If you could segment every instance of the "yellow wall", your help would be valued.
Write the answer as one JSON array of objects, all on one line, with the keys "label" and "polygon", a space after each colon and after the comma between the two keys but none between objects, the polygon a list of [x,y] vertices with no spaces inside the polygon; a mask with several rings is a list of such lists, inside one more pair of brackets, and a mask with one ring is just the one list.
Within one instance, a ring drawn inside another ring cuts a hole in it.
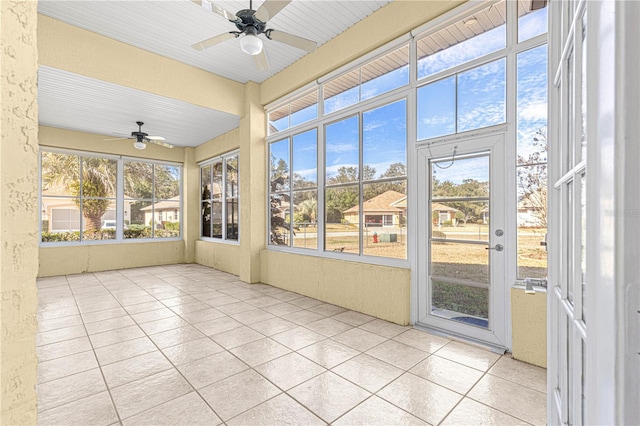
[{"label": "yellow wall", "polygon": [[36,279],[38,259],[37,233],[38,209],[38,188],[37,77],[37,51],[35,45],[37,17],[37,2],[2,0],[0,6],[0,231],[1,238],[0,258],[0,425],[37,424],[37,400],[36,396],[37,360],[35,346],[37,296],[36,291]]},{"label": "yellow wall", "polygon": [[92,244],[62,247],[40,247],[40,263],[39,276],[43,277],[118,269],[157,265],[184,263],[185,253],[185,245],[183,241],[168,241],[164,242],[142,242],[138,243],[132,242],[108,244]]},{"label": "yellow wall", "polygon": [[261,254],[261,282],[295,292],[396,323],[406,325],[409,321],[410,297],[410,285],[411,273],[409,269],[390,267],[311,256],[263,250]]},{"label": "yellow wall", "polygon": [[[128,242],[120,244],[91,244],[62,247],[40,247],[39,266],[38,276],[41,277],[153,265],[193,262],[195,257],[194,244],[194,236],[198,231],[198,201],[196,197],[185,196],[183,203],[185,222],[182,241],[162,241]],[[135,149],[129,140],[104,142],[105,136],[41,126],[39,130],[39,141],[41,146],[128,156],[140,156],[140,151]],[[171,149],[149,144],[144,151],[144,158],[156,160],[184,163],[184,179],[183,194],[198,193],[199,191],[191,189],[191,185],[199,186],[199,170],[194,160],[195,150],[176,147]]]},{"label": "yellow wall", "polygon": [[242,269],[242,265],[240,253],[240,246],[235,244],[227,243],[222,243],[199,240],[195,242],[195,263],[211,267],[236,275],[240,275]]},{"label": "yellow wall", "polygon": [[512,348],[513,358],[546,368],[547,364],[546,360],[547,350],[547,323],[546,319],[547,305],[547,292],[537,292],[534,294],[526,294],[522,288],[511,288],[511,295],[512,329]]},{"label": "yellow wall", "polygon": [[[38,34],[39,64],[44,65],[93,78],[180,100],[240,116],[243,110],[242,96],[243,92],[242,84],[193,67],[62,22],[43,15],[38,15]],[[133,57],[137,63],[145,66],[131,66]]]},{"label": "yellow wall", "polygon": [[[240,246],[235,244],[199,240],[199,229],[198,234],[194,236],[195,244],[195,262],[200,264],[218,269],[236,275],[240,275],[242,269],[241,266]],[[201,162],[240,148],[239,127],[205,143],[195,148],[195,156],[196,162]],[[241,197],[243,193],[241,186]],[[241,228],[244,224],[240,222]],[[195,220],[199,221],[199,217]]]}]

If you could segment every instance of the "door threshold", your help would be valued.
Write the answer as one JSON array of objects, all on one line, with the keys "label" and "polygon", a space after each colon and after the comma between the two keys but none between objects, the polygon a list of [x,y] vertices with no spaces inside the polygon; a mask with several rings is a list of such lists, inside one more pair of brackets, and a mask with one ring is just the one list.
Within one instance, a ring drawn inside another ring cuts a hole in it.
[{"label": "door threshold", "polygon": [[433,334],[442,337],[468,344],[502,355],[507,352],[508,348],[500,345],[493,345],[489,343],[460,334],[425,325],[420,323],[415,323],[413,328]]}]

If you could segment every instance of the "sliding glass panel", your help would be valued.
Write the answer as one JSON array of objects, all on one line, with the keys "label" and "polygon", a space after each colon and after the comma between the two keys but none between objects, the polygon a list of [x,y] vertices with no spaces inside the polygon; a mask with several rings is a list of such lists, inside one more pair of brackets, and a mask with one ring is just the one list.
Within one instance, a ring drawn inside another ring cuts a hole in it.
[{"label": "sliding glass panel", "polygon": [[306,95],[291,102],[291,127],[293,127],[317,118],[318,114],[318,93],[316,89],[314,91]]},{"label": "sliding glass panel", "polygon": [[151,200],[131,200],[131,204],[129,206],[131,212],[130,219],[130,223],[127,229],[124,230],[124,239],[131,239],[152,238],[152,224],[154,223],[153,210],[153,204]]},{"label": "sliding glass panel", "polygon": [[409,46],[405,45],[397,49],[382,57],[372,61],[363,66],[361,71],[362,87],[361,100],[366,100],[408,84],[409,82]]},{"label": "sliding glass panel", "polygon": [[317,207],[317,191],[300,191],[294,192],[294,209],[293,236],[294,240],[293,247],[317,249],[317,233],[317,216],[318,212]]},{"label": "sliding glass panel", "polygon": [[269,112],[268,117],[268,133],[269,135],[285,130],[289,128],[290,104],[287,104],[273,111]]},{"label": "sliding glass panel", "polygon": [[293,189],[297,189],[308,188],[317,186],[317,128],[307,132],[293,136]]},{"label": "sliding glass panel", "polygon": [[453,76],[421,87],[417,91],[418,102],[417,109],[417,122],[418,140],[453,134],[456,132],[456,77]]},{"label": "sliding glass panel", "polygon": [[522,42],[547,32],[548,24],[548,15],[547,0],[518,0],[518,43]]},{"label": "sliding glass panel", "polygon": [[367,184],[363,185],[363,218],[364,222],[363,233],[363,254],[368,255],[402,259],[406,259],[407,230],[406,232],[407,214],[406,179],[388,182]]},{"label": "sliding glass panel", "polygon": [[324,115],[333,112],[355,104],[360,101],[360,69],[358,68],[323,84],[324,102]]},{"label": "sliding glass panel", "polygon": [[545,45],[518,54],[517,59],[517,129],[518,135],[517,139],[518,159],[519,164],[547,162],[547,143],[546,139],[547,117],[547,46]]},{"label": "sliding glass panel", "polygon": [[290,245],[290,213],[291,209],[290,196],[287,194],[272,194],[270,197],[270,244],[279,245]]},{"label": "sliding glass panel", "polygon": [[289,139],[284,139],[269,145],[270,151],[270,174],[271,190],[272,192],[285,191],[290,188],[289,183]]},{"label": "sliding glass panel", "polygon": [[377,179],[381,178],[406,176],[406,101],[402,100],[363,113],[363,180]]},{"label": "sliding glass panel", "polygon": [[501,124],[506,122],[506,59],[501,59],[458,74],[457,101],[457,133]]},{"label": "sliding glass panel", "polygon": [[341,183],[356,182],[359,178],[359,121],[358,116],[354,116],[341,121],[327,125],[325,129],[325,133],[326,181],[328,185]]},{"label": "sliding glass panel", "polygon": [[325,209],[326,213],[325,226],[325,251],[335,251],[359,254],[359,244],[360,240],[359,233],[360,214],[359,205],[359,185],[350,185],[341,187],[325,189]]},{"label": "sliding glass panel", "polygon": [[517,167],[517,179],[518,201],[517,208],[518,278],[547,278],[547,255],[546,246],[547,220],[547,165],[543,164],[521,166]]},{"label": "sliding glass panel", "polygon": [[505,0],[478,12],[436,32],[420,39],[417,42],[418,70],[418,78],[423,78],[454,67],[499,50],[506,46],[506,19]]}]

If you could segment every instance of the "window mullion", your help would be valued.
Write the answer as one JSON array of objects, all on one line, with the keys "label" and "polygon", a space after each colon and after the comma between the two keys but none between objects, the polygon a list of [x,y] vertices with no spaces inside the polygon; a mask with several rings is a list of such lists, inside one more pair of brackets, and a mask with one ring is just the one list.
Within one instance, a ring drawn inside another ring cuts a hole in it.
[{"label": "window mullion", "polygon": [[364,204],[364,166],[363,151],[364,153],[363,134],[364,116],[362,111],[358,113],[359,119],[359,172],[359,222],[358,230],[359,240],[359,255],[362,256],[364,249],[363,239],[364,235],[363,230],[365,221]]},{"label": "window mullion", "polygon": [[227,238],[226,232],[227,230],[227,211],[226,213],[227,205],[227,196],[226,192],[227,186],[227,158],[223,158],[221,163],[222,167],[222,173],[221,196],[221,232],[222,240],[226,242]]},{"label": "window mullion", "polygon": [[121,158],[117,160],[116,201],[116,240],[121,241],[124,239],[124,226],[125,222],[124,213],[124,162]]},{"label": "window mullion", "polygon": [[294,210],[295,210],[293,180],[293,171],[294,167],[293,160],[293,136],[288,137],[289,145],[289,174],[288,178],[289,182],[289,191],[288,191],[290,199],[289,200],[289,236],[290,240],[289,243],[289,247],[293,247],[294,235]]}]

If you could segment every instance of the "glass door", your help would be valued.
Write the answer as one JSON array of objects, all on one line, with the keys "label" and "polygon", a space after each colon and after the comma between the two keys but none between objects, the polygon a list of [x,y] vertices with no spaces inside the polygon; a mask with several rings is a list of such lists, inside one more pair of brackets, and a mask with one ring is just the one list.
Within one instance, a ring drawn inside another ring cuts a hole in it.
[{"label": "glass door", "polygon": [[505,276],[505,256],[508,251],[505,243],[504,226],[504,136],[501,134],[430,146],[420,150],[421,167],[420,180],[421,205],[420,224],[422,238],[420,258],[421,270],[419,288],[421,303],[419,322],[423,325],[503,349],[506,341],[506,302],[508,298]]}]

